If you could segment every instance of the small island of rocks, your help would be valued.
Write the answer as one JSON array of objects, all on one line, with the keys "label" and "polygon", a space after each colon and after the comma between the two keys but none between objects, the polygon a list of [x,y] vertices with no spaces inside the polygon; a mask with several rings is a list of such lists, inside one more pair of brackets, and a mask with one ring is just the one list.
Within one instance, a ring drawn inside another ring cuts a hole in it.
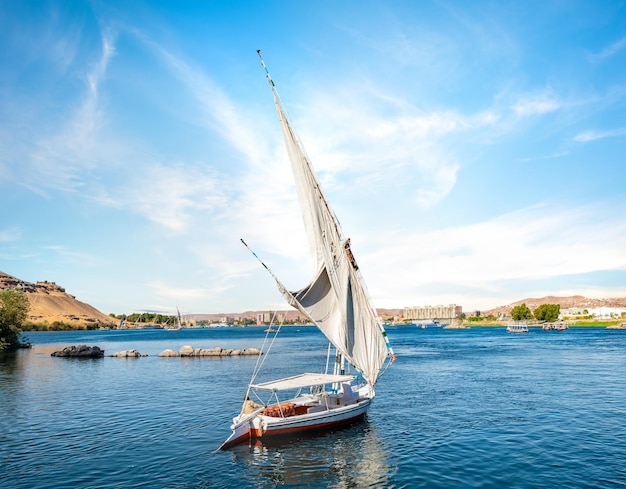
[{"label": "small island of rocks", "polygon": [[[226,349],[218,347],[206,349],[189,346],[182,346],[179,350],[166,349],[158,354],[159,357],[212,357],[241,356],[260,355],[261,351],[257,348],[237,349]],[[103,358],[105,351],[96,346],[79,345],[77,346],[69,346],[61,350],[53,352],[50,356],[69,358]],[[108,356],[119,358],[132,358],[147,357],[147,354],[143,354],[135,349],[130,349],[114,353]]]},{"label": "small island of rocks", "polygon": [[195,348],[191,346],[184,346],[178,351],[167,349],[158,354],[159,357],[218,357],[229,356],[252,355],[258,355],[261,353],[259,349],[254,348],[242,349],[224,349],[220,347],[209,349]]},{"label": "small island of rocks", "polygon": [[54,352],[50,355],[56,357],[71,358],[104,358],[104,350],[102,350],[97,346],[77,345],[79,346],[72,346],[66,347],[62,350]]}]

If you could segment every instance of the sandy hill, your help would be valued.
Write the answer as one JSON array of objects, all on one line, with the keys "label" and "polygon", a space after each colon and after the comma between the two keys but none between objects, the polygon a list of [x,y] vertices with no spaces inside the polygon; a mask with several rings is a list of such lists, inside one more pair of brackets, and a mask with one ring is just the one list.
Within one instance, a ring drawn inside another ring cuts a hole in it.
[{"label": "sandy hill", "polygon": [[548,296],[541,298],[527,298],[505,306],[500,306],[490,310],[482,312],[483,315],[487,315],[492,314],[496,316],[501,313],[510,314],[512,308],[525,303],[532,311],[541,304],[559,304],[561,309],[578,308],[587,309],[603,307],[626,307],[626,297],[618,298],[609,298],[595,299],[577,295],[564,297]]},{"label": "sandy hill", "polygon": [[38,324],[45,324],[50,325],[55,322],[60,322],[81,328],[88,326],[110,325],[117,324],[116,320],[104,314],[88,304],[79,301],[73,296],[66,293],[64,288],[59,286],[53,282],[44,281],[33,284],[0,272],[0,289],[13,288],[24,291],[29,299],[30,307],[28,321]]}]

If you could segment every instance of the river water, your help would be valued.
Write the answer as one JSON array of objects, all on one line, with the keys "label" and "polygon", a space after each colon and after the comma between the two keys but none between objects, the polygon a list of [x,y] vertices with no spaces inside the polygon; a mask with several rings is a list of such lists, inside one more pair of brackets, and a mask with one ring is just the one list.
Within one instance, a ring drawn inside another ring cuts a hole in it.
[{"label": "river water", "polygon": [[[527,334],[507,334],[504,328],[475,328],[460,330],[398,326],[387,329],[399,360],[379,379],[376,396],[365,421],[331,433],[269,445],[239,446],[227,451],[215,450],[228,435],[231,418],[237,413],[256,360],[251,357],[196,358],[158,358],[159,351],[184,346],[237,348],[260,347],[265,334],[261,327],[205,329],[28,333],[33,348],[0,358],[0,488],[225,488],[322,487],[345,488],[377,487],[402,488],[529,488],[550,487],[586,488],[626,487],[626,332],[596,328],[573,328],[565,332],[545,332],[534,328]],[[325,368],[325,338],[313,327],[283,327],[267,361],[268,378]],[[150,356],[134,359],[111,358],[78,360],[50,357],[51,352],[77,344],[97,345],[109,353],[134,348]]]}]

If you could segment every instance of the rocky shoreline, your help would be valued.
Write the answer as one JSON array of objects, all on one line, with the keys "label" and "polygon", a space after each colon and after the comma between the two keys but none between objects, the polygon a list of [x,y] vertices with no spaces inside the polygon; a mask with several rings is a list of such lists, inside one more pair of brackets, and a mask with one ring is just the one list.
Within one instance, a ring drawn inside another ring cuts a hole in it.
[{"label": "rocky shoreline", "polygon": [[617,325],[611,325],[606,327],[606,329],[626,329],[626,323],[621,323]]},{"label": "rocky shoreline", "polygon": [[159,357],[205,357],[209,356],[213,357],[251,355],[258,355],[262,352],[256,348],[240,349],[224,349],[220,347],[209,349],[195,348],[191,346],[183,346],[178,351],[167,349],[158,354]]},{"label": "rocky shoreline", "polygon": [[[208,349],[198,348],[187,345],[182,347],[178,350],[167,349],[159,353],[157,357],[212,357],[239,356],[260,355],[261,351],[257,348],[237,349],[226,349],[218,347]],[[106,352],[97,346],[77,345],[72,345],[52,353],[51,356],[65,358],[103,358]],[[143,354],[135,349],[130,349],[114,353],[108,356],[119,358],[132,358],[147,357],[147,354]]]}]

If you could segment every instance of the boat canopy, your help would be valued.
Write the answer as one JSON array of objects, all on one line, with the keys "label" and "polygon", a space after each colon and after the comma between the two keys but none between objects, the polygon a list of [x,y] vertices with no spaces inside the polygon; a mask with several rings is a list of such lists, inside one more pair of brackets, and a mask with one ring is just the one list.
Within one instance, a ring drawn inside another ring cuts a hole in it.
[{"label": "boat canopy", "polygon": [[265,390],[279,391],[327,384],[348,382],[353,380],[356,377],[352,375],[337,375],[313,373],[304,373],[304,374],[262,383],[251,385],[251,388]]}]

